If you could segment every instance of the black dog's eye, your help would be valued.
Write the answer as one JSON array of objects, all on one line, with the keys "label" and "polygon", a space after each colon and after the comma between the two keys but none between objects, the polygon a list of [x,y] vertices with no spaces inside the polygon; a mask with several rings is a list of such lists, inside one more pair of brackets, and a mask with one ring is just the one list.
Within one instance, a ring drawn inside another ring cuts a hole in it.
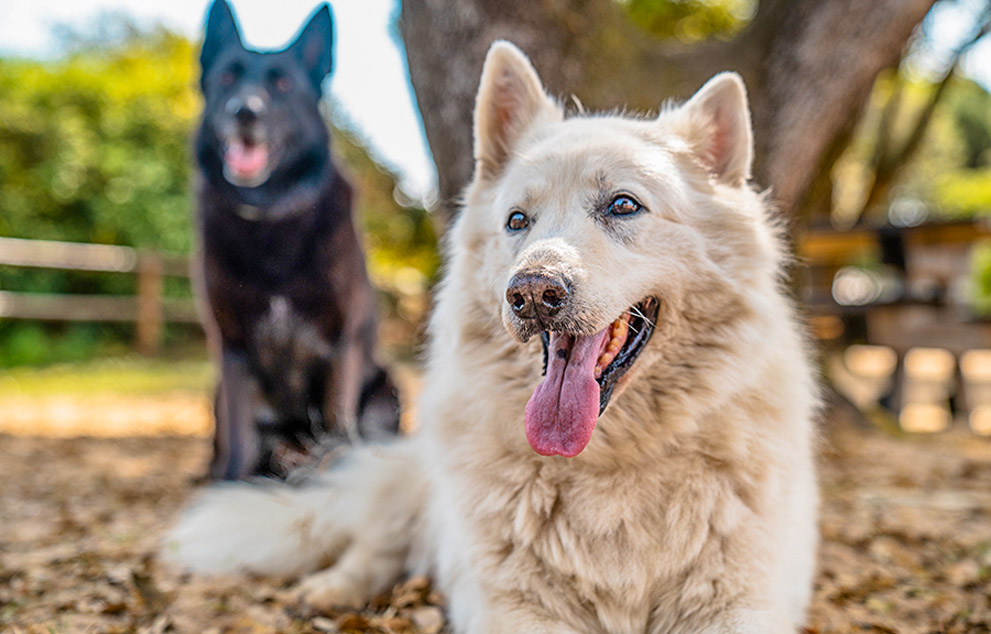
[{"label": "black dog's eye", "polygon": [[527,228],[530,222],[528,216],[521,211],[517,210],[511,213],[507,221],[506,228],[510,231],[519,231]]},{"label": "black dog's eye", "polygon": [[272,69],[268,71],[268,78],[278,93],[286,93],[292,88],[292,81],[285,72],[279,69]]},{"label": "black dog's eye", "polygon": [[607,214],[615,216],[625,216],[634,214],[642,210],[643,206],[629,195],[622,194],[615,197],[610,203],[607,208]]},{"label": "black dog's eye", "polygon": [[243,65],[239,62],[235,62],[226,68],[219,76],[219,82],[222,87],[230,87],[244,71]]}]

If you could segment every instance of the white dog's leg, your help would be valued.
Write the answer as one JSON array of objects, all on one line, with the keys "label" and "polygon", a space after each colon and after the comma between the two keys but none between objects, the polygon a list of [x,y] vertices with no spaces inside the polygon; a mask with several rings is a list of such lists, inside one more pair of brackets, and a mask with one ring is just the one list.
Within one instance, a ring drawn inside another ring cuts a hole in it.
[{"label": "white dog's leg", "polygon": [[399,530],[377,530],[372,519],[369,531],[355,536],[353,540],[343,551],[331,567],[304,578],[295,589],[296,599],[301,603],[318,610],[328,610],[334,607],[358,608],[366,604],[373,597],[387,590],[401,575],[406,567],[409,550],[408,535],[412,527],[407,526],[404,530],[396,524],[390,528]]},{"label": "white dog's leg", "polygon": [[406,557],[421,537],[416,528],[425,502],[427,481],[417,457],[418,451],[414,439],[404,439],[389,445],[367,445],[356,450],[314,485],[296,489],[284,485],[266,486],[243,484],[220,486],[210,489],[193,505],[166,540],[163,556],[193,571],[210,573],[241,572],[281,575],[306,574],[320,569],[329,560],[337,560],[336,566],[304,583],[302,599],[325,606],[345,598],[349,604],[383,589],[400,574]]},{"label": "white dog's leg", "polygon": [[304,578],[294,591],[298,601],[316,610],[327,610],[333,607],[360,607],[377,595],[387,590],[402,574],[412,551],[417,550],[417,542],[422,539],[420,526],[427,493],[427,481],[417,460],[419,452],[413,440],[391,447],[387,451],[370,449],[354,458],[347,477],[338,479],[335,484],[349,488],[340,491],[340,495],[351,500],[347,507],[338,507],[339,512],[348,515],[336,517],[335,527],[347,527],[348,541],[330,567]]}]

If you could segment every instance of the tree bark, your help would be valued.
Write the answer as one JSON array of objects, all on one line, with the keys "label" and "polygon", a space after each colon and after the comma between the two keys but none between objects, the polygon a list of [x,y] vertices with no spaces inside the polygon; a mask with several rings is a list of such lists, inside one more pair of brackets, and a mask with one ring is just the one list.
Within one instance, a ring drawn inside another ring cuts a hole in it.
[{"label": "tree bark", "polygon": [[618,2],[606,0],[403,0],[400,29],[406,48],[412,82],[438,173],[440,213],[445,222],[457,211],[457,197],[472,173],[471,125],[474,97],[485,53],[494,38],[510,39],[529,55],[549,90],[563,98],[574,95],[590,109],[632,108],[655,111],[667,97],[686,98],[716,71],[737,70],[746,79],[750,93],[756,141],[755,183],[771,188],[783,213],[794,215],[812,183],[825,155],[860,112],[878,71],[899,61],[905,41],[935,0],[762,0],[752,23],[731,42],[709,40],[689,45],[658,41],[628,22]]}]

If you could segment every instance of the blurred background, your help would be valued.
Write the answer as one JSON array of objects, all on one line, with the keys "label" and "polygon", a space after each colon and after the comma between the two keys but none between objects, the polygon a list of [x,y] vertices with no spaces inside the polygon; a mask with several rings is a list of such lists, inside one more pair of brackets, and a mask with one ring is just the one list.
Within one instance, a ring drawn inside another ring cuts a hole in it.
[{"label": "blurred background", "polygon": [[[751,89],[758,140],[757,184],[774,188],[798,255],[791,282],[820,350],[830,407],[826,427],[843,424],[873,435],[848,442],[825,469],[839,500],[881,455],[901,456],[901,466],[876,474],[880,481],[924,486],[961,476],[953,490],[978,491],[991,481],[991,140],[991,3],[986,0],[913,0],[856,4],[844,0],[587,0],[551,3],[468,0],[439,7],[419,0],[340,0],[335,3],[335,67],[324,108],[334,131],[334,152],[358,189],[357,207],[372,280],[380,290],[382,354],[414,377],[431,287],[439,270],[438,243],[456,207],[453,202],[470,169],[468,120],[479,67],[454,68],[460,53],[477,62],[493,37],[509,35],[530,54],[552,91],[596,107],[657,108],[664,96],[687,97],[715,70],[739,67]],[[0,436],[5,446],[5,502],[27,504],[7,544],[36,537],[40,513],[27,500],[72,490],[72,476],[27,481],[22,475],[62,458],[89,475],[83,497],[133,471],[138,499],[161,490],[161,464],[179,463],[190,474],[202,468],[211,424],[209,402],[214,380],[193,303],[187,263],[194,244],[191,141],[201,106],[196,59],[207,7],[201,0],[152,3],[135,0],[5,0],[0,6]],[[965,519],[932,530],[977,537],[937,548],[938,581],[986,595],[991,577],[991,537],[974,528],[991,518],[991,501],[975,493],[939,502]],[[233,1],[248,46],[281,48],[315,7],[311,0]],[[838,604],[856,602],[879,631],[903,631],[915,613],[867,602],[872,593],[902,586],[878,576],[848,578],[841,570],[819,583],[818,595]],[[25,610],[30,564],[6,562],[16,572],[0,576],[0,625],[34,622]],[[853,551],[889,563],[918,536],[876,546],[844,523],[833,536]],[[146,607],[121,629],[154,625],[161,597],[134,580],[152,574],[135,563],[125,593]],[[85,536],[100,522],[60,493],[62,527]],[[837,516],[860,517],[877,533],[887,511],[876,494],[867,505],[829,507]],[[940,616],[942,631],[974,631],[975,607],[967,601]],[[105,555],[107,566],[150,552],[133,534],[126,555]],[[159,507],[148,509],[147,527],[179,503],[175,492]],[[853,617],[834,627],[824,611],[817,618],[821,631],[843,631]],[[95,611],[119,609],[104,587]],[[130,444],[142,436],[166,436],[159,445]],[[848,93],[828,83],[847,72]],[[116,445],[85,444],[100,436],[121,439]],[[45,444],[56,438],[79,439],[84,444]],[[912,498],[903,508],[932,509]],[[450,102],[462,118],[442,115]],[[147,460],[122,461],[121,452]],[[188,482],[169,480],[181,492]]]},{"label": "blurred background", "polygon": [[[8,0],[0,11],[0,358],[0,430],[51,423],[49,409],[20,407],[23,398],[79,389],[92,397],[92,384],[158,386],[179,398],[173,385],[194,389],[198,412],[211,380],[185,266],[193,245],[191,137],[201,106],[196,59],[206,7],[195,1],[150,4],[136,0],[87,0],[73,3]],[[806,303],[813,332],[824,344],[824,366],[841,396],[863,410],[880,403],[896,416],[914,400],[937,406],[909,427],[943,429],[955,414],[969,415],[986,399],[979,384],[991,382],[991,362],[983,352],[963,356],[991,345],[991,245],[986,224],[991,208],[991,45],[986,0],[938,0],[918,15],[869,81],[869,96],[844,102],[824,147],[806,172],[800,196],[769,167],[756,180],[780,192],[801,261],[794,271],[796,295]],[[402,362],[413,362],[439,261],[437,244],[471,164],[444,139],[438,139],[440,179],[426,140],[398,23],[401,7],[391,0],[337,3],[336,64],[325,105],[338,156],[356,182],[371,275],[382,292],[384,353]],[[708,43],[724,43],[759,23],[761,5],[755,0],[626,0],[615,3],[626,22],[654,43],[678,45],[716,66],[726,60]],[[273,4],[244,1],[235,4],[247,42],[262,49],[284,46],[314,6],[307,0]],[[593,70],[571,71],[594,105],[604,83]],[[660,95],[686,96],[695,88],[692,77],[658,80]],[[419,91],[426,102],[444,100],[444,82],[432,82]],[[936,388],[933,376],[913,381],[915,367],[944,367]],[[990,411],[972,418],[974,431],[991,434]],[[413,40],[406,45],[425,73],[434,70]],[[465,131],[434,124],[433,137],[465,136]],[[911,348],[942,348],[955,358],[929,353],[906,357]],[[557,30],[579,29],[550,15],[519,20],[553,20]],[[413,18],[405,24],[407,39],[423,39]],[[634,93],[631,97],[651,107],[660,101]],[[75,407],[59,399],[63,419]],[[547,45],[531,51],[538,65]],[[762,104],[756,103],[759,143]],[[972,377],[969,398],[962,387]]]}]

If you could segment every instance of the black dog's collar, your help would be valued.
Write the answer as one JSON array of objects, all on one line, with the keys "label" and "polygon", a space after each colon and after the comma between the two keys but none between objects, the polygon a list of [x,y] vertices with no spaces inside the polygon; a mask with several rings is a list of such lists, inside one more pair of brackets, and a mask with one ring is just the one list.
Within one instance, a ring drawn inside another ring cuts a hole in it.
[{"label": "black dog's collar", "polygon": [[235,211],[238,216],[245,220],[252,221],[252,222],[260,220],[262,217],[262,212],[261,208],[253,205],[243,204],[239,204]]}]

